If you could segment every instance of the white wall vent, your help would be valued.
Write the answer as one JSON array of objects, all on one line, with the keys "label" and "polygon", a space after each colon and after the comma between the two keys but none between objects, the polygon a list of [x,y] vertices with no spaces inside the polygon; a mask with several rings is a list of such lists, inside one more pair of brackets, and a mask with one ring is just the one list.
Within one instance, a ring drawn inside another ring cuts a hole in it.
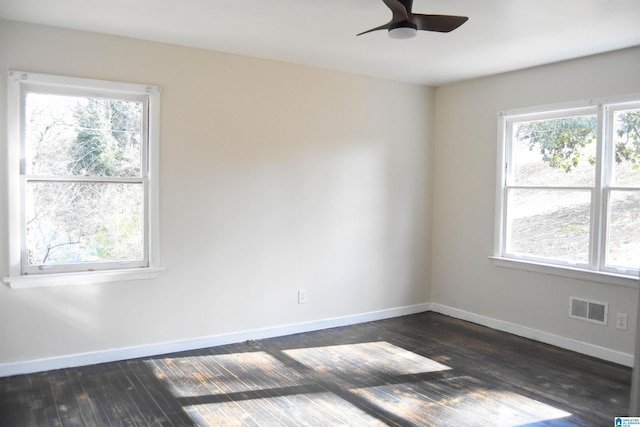
[{"label": "white wall vent", "polygon": [[608,313],[608,303],[586,300],[573,297],[570,297],[569,317],[600,324],[607,325]]}]

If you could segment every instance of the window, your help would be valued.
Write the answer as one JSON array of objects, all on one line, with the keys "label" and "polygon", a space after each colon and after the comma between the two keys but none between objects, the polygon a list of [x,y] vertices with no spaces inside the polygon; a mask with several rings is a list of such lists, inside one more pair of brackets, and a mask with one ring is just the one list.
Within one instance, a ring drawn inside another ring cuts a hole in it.
[{"label": "window", "polygon": [[595,105],[585,105],[568,108],[548,108],[534,111],[500,113],[501,151],[499,174],[497,232],[495,255],[496,259],[521,261],[531,264],[543,264],[620,276],[638,276],[640,264],[640,102],[620,102]]},{"label": "window", "polygon": [[150,277],[158,274],[158,128],[159,90],[155,87],[12,71],[9,80],[9,166],[9,199],[10,276],[4,279],[13,287],[94,282]]}]

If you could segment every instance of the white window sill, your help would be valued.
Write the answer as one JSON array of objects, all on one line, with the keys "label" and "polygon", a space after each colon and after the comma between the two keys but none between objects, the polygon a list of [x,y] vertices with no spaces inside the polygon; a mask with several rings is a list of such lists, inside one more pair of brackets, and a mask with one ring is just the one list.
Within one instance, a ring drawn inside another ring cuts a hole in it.
[{"label": "white window sill", "polygon": [[152,279],[158,277],[163,268],[148,268],[122,269],[82,272],[26,275],[18,276],[11,276],[3,278],[3,282],[7,284],[14,289],[54,286],[90,284],[135,280]]},{"label": "white window sill", "polygon": [[491,256],[490,258],[495,266],[500,267],[515,269],[567,278],[630,288],[639,289],[639,278],[631,276],[599,271],[591,271],[564,266],[547,264],[521,260],[517,259]]}]

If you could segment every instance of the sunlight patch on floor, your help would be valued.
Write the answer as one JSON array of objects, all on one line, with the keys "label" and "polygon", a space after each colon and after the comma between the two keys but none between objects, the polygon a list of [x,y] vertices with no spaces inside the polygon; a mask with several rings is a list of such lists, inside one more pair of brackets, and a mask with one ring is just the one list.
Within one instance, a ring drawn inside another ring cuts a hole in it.
[{"label": "sunlight patch on floor", "polygon": [[274,356],[262,351],[214,355],[152,359],[145,362],[173,394],[178,402],[197,425],[209,426],[272,425],[318,426],[361,425],[384,425],[382,419],[403,420],[416,425],[444,425],[517,426],[569,417],[571,414],[509,390],[508,384],[504,390],[492,388],[477,378],[456,374],[450,367],[384,341],[284,350]]},{"label": "sunlight patch on floor", "polygon": [[281,362],[264,352],[246,352],[221,355],[216,355],[154,359],[146,362],[151,368],[155,376],[169,387],[174,396],[180,397],[209,396],[294,386],[303,384],[303,377],[298,371],[287,367]]},{"label": "sunlight patch on floor", "polygon": [[219,426],[224,427],[253,425],[254,426],[386,426],[386,424],[331,393],[319,393],[301,394],[267,398],[253,399],[238,401],[186,406],[185,411],[199,426]]},{"label": "sunlight patch on floor", "polygon": [[355,389],[349,391],[365,399],[370,403],[404,419],[420,424],[428,420],[446,420],[449,425],[515,426],[552,420],[572,416],[569,413],[513,392],[484,389],[480,381],[469,377],[453,377],[429,382],[424,381]]},{"label": "sunlight patch on floor", "polygon": [[297,349],[285,350],[284,353],[308,367],[318,372],[326,372],[334,374],[344,374],[352,378],[355,377],[363,379],[378,375],[405,375],[443,371],[451,369],[440,363],[393,345],[387,342],[375,342]]}]

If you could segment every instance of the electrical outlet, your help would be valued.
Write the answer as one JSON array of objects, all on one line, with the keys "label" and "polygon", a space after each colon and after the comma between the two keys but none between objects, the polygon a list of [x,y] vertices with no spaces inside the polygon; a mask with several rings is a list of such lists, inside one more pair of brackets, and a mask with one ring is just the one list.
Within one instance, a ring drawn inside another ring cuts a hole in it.
[{"label": "electrical outlet", "polygon": [[307,302],[307,290],[305,289],[300,289],[302,290],[298,290],[298,304],[306,304]]},{"label": "electrical outlet", "polygon": [[627,318],[628,318],[626,313],[617,313],[616,322],[616,328],[622,330],[627,330]]}]

